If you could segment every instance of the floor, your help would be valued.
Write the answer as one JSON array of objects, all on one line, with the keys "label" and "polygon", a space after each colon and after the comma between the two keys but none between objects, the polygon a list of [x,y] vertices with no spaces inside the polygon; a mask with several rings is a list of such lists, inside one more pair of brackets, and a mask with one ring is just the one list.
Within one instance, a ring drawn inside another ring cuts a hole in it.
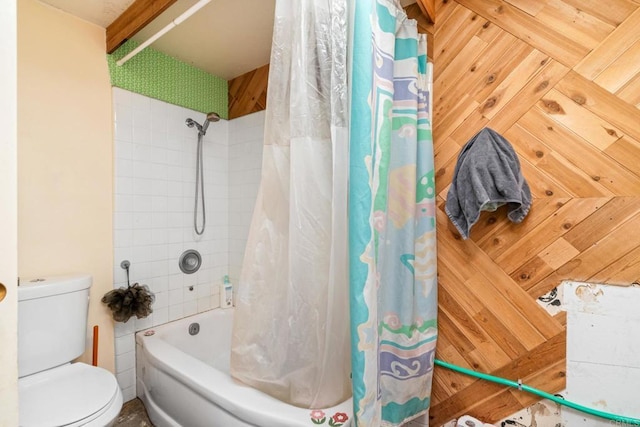
[{"label": "floor", "polygon": [[122,427],[153,427],[153,425],[149,419],[144,406],[140,399],[137,398],[124,404],[120,414],[116,421],[115,426]]}]

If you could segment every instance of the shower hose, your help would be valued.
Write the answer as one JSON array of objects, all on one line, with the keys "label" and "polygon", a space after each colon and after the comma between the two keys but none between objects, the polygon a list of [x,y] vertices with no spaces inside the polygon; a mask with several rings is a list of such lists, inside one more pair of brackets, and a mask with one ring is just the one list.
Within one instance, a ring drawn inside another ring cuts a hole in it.
[{"label": "shower hose", "polygon": [[513,387],[547,399],[564,406],[592,415],[613,421],[618,424],[623,426],[630,425],[636,425],[640,426],[640,419],[627,417],[606,412],[580,405],[557,396],[537,389],[518,382],[464,368],[435,358],[435,365],[464,374],[503,385]]}]

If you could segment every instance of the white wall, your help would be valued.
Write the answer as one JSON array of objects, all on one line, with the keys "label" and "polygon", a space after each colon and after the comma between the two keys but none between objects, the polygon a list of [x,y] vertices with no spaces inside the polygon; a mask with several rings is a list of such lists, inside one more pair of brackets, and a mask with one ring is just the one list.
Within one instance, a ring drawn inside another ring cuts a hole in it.
[{"label": "white wall", "polygon": [[105,52],[105,29],[35,0],[19,0],[18,7],[18,252],[18,274],[24,279],[43,276],[86,272],[93,276],[87,330],[87,350],[81,360],[91,363],[92,357],[91,335],[93,325],[98,325],[100,333],[98,364],[112,372],[114,368],[113,324],[100,299],[113,286],[112,268],[113,244],[112,240],[113,132],[110,80]]},{"label": "white wall", "polygon": [[14,0],[0,0],[0,68],[2,72],[0,83],[0,154],[0,237],[0,282],[6,291],[4,299],[0,298],[0,378],[0,426],[9,426],[18,425],[17,355],[17,245],[17,134],[16,53],[16,4]]},{"label": "white wall", "polygon": [[[203,124],[204,114],[169,104],[118,88],[113,88],[115,136],[114,256],[113,269],[115,288],[126,286],[126,274],[119,264],[124,260],[130,260],[130,281],[148,285],[155,294],[154,312],[145,319],[133,319],[116,325],[116,365],[117,377],[127,401],[135,397],[135,375],[134,332],[217,307],[219,300],[219,285],[228,270],[228,122],[223,120],[211,124],[204,139],[204,179],[207,222],[204,234],[198,237],[193,228],[193,210],[195,189],[197,130],[185,126],[185,119],[191,118]],[[186,249],[197,249],[202,257],[202,267],[194,274],[183,274],[178,265],[180,255]]]}]

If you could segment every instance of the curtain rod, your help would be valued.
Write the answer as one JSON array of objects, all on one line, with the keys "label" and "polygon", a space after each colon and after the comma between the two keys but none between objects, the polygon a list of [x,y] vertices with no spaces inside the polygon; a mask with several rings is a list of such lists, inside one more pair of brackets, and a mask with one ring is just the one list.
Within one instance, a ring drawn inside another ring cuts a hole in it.
[{"label": "curtain rod", "polygon": [[200,0],[182,14],[141,44],[128,54],[116,62],[117,66],[121,66],[136,55],[145,48],[154,42],[168,32],[180,24],[210,2],[212,0]]}]

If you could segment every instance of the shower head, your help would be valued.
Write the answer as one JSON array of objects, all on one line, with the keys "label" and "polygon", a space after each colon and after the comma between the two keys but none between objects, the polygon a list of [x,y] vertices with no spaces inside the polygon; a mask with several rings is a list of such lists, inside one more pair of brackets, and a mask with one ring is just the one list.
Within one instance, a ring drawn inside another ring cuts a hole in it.
[{"label": "shower head", "polygon": [[207,113],[206,120],[212,122],[216,122],[220,120],[220,118],[219,114],[214,112],[209,112],[211,113]]},{"label": "shower head", "polygon": [[197,131],[201,131],[202,127],[196,122],[192,119],[191,118],[187,118],[185,122],[185,123],[189,128],[193,128],[194,126],[199,130]]},{"label": "shower head", "polygon": [[195,126],[198,131],[200,135],[204,136],[205,135],[210,122],[216,122],[220,120],[220,116],[215,112],[211,112],[206,114],[206,119],[202,125],[201,125],[191,118],[187,118],[185,122],[186,125],[191,128]]},{"label": "shower head", "polygon": [[205,122],[203,123],[201,131],[203,135],[205,134],[210,122],[216,122],[220,120],[220,116],[217,113],[213,112],[209,112],[211,113],[207,113]]}]

